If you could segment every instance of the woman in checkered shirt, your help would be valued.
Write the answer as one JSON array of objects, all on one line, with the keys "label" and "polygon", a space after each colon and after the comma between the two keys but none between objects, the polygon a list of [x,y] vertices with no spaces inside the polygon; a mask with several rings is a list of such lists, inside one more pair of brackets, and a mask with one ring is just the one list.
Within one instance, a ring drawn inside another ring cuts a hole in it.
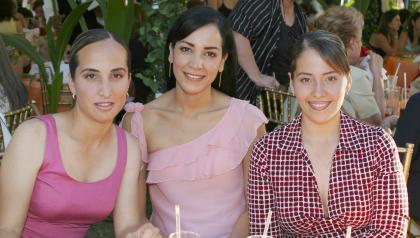
[{"label": "woman in checkered shirt", "polygon": [[350,69],[347,60],[344,45],[336,35],[322,31],[315,31],[304,35],[293,49],[293,59],[290,76],[292,90],[302,110],[301,114],[290,123],[266,135],[256,143],[253,150],[249,173],[248,195],[250,226],[250,234],[263,234],[264,222],[269,210],[273,211],[269,234],[273,237],[344,237],[348,227],[352,227],[351,237],[405,237],[408,218],[407,192],[395,144],[391,137],[380,128],[356,121],[340,111],[344,97],[351,85]]}]

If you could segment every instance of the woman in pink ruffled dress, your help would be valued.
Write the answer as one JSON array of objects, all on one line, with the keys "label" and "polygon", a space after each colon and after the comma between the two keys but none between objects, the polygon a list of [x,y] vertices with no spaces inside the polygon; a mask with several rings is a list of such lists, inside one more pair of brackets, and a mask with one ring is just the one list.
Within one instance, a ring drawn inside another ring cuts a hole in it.
[{"label": "woman in pink ruffled dress", "polygon": [[248,219],[245,196],[250,150],[255,140],[265,132],[264,124],[268,121],[262,112],[248,102],[234,98],[236,54],[232,31],[226,20],[217,12],[207,7],[195,7],[182,14],[173,25],[168,35],[165,55],[168,61],[165,65],[168,91],[159,98],[144,106],[140,104],[130,104],[126,106],[127,113],[123,122],[124,127],[138,137],[141,148],[147,148],[148,156],[146,160],[148,173],[147,180],[153,206],[152,223],[159,228],[163,234],[167,235],[175,231],[175,204],[179,204],[181,211],[181,229],[196,232],[204,238],[246,237],[248,233]]}]

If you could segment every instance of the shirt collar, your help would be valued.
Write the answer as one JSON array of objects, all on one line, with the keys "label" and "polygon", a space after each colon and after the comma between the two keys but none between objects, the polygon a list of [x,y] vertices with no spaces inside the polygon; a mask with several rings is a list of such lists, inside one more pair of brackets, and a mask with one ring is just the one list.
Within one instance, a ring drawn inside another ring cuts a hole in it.
[{"label": "shirt collar", "polygon": [[[279,128],[278,131],[279,132],[286,136],[277,145],[278,148],[282,150],[292,151],[299,152],[304,150],[303,144],[301,138],[302,138],[301,133],[302,126],[301,122],[302,118],[302,113],[297,116],[288,124]],[[344,113],[340,111],[340,135],[339,139],[338,150],[355,150],[360,149],[361,145],[359,135],[355,128],[356,121]]]}]

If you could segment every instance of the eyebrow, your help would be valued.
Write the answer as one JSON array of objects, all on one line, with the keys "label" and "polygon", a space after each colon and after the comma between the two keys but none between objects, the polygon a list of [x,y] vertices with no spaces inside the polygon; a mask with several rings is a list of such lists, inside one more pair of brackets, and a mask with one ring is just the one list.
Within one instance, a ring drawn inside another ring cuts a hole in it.
[{"label": "eyebrow", "polygon": [[91,72],[89,71],[98,72],[100,71],[92,68],[86,68],[82,70],[81,69],[81,73],[86,72]]},{"label": "eyebrow", "polygon": [[[311,76],[312,74],[304,72],[300,72],[302,73],[298,73],[297,76],[302,75]],[[333,70],[334,71],[330,71],[322,74],[323,75],[327,75],[337,73],[337,72]]]},{"label": "eyebrow", "polygon": [[123,67],[117,67],[119,68],[112,69],[111,72],[119,71],[123,70],[121,71],[128,71]]},{"label": "eyebrow", "polygon": [[[81,73],[86,72],[100,72],[99,70],[92,68],[86,68],[82,70],[81,69]],[[119,71],[121,70],[125,71],[127,70],[123,67],[117,67],[119,68],[112,69],[111,72]]]},{"label": "eyebrow", "polygon": [[[187,41],[182,40],[178,41],[186,44],[192,47],[196,46],[195,45]],[[213,49],[220,50],[220,47],[212,46],[206,46],[208,47],[204,47],[204,49]]]}]

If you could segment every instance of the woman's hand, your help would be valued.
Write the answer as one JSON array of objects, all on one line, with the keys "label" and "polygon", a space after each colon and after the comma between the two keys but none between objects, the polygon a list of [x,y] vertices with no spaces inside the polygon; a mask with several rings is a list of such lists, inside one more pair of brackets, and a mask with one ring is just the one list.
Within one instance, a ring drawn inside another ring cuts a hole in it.
[{"label": "woman's hand", "polygon": [[134,232],[127,234],[126,238],[162,238],[162,236],[160,234],[159,229],[155,227],[150,223],[144,223],[139,229]]}]

